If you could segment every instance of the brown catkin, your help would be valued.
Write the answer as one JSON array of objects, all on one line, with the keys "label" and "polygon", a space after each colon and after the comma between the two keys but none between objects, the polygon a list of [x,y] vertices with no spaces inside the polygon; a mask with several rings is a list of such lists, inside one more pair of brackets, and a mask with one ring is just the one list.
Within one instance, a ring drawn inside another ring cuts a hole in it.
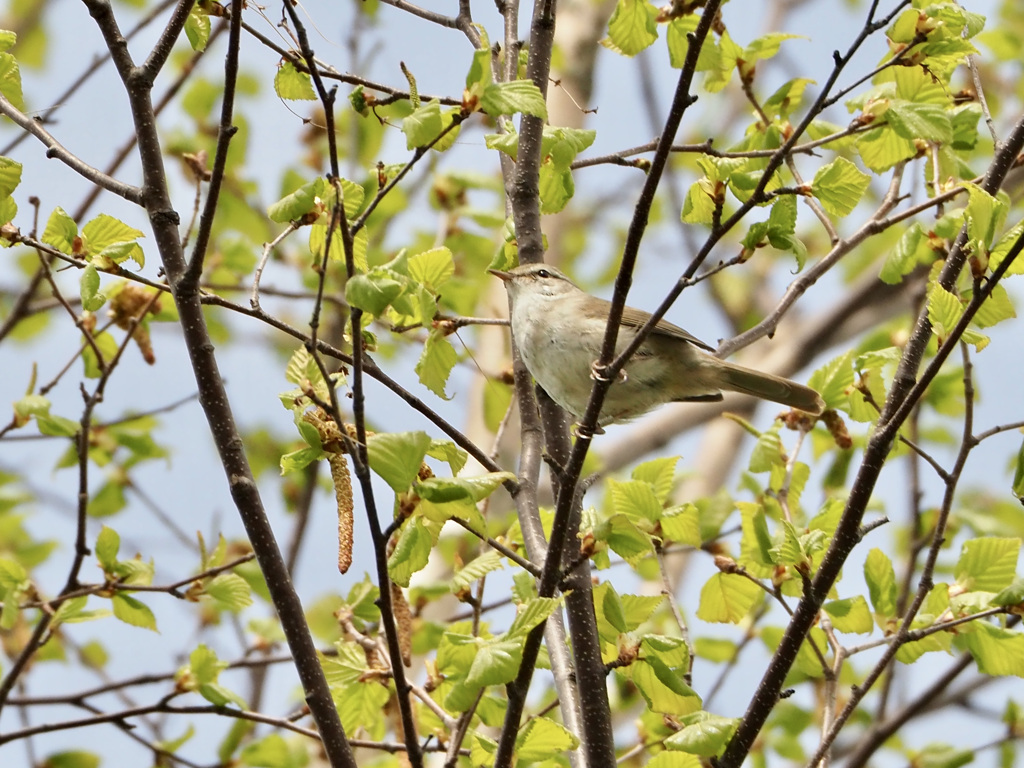
[{"label": "brown catkin", "polygon": [[353,544],[354,507],[351,478],[346,457],[341,453],[329,453],[328,458],[337,501],[338,523],[338,568],[340,573],[345,574],[352,564]]},{"label": "brown catkin", "polygon": [[412,635],[412,614],[408,603],[400,586],[391,582],[390,587],[392,602],[392,610],[395,620],[398,633],[399,645],[403,662],[406,667],[411,667],[412,655],[411,641]]}]

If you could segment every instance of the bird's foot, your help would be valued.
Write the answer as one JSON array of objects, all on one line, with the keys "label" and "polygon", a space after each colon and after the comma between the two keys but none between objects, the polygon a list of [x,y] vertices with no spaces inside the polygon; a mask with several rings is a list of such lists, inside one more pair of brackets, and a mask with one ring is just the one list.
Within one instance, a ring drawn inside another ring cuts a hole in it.
[{"label": "bird's foot", "polygon": [[[591,365],[590,379],[597,381],[609,381],[610,379],[606,376],[607,366],[601,365],[597,359]],[[628,381],[628,375],[625,369],[620,369],[617,373],[617,380],[621,383]]]},{"label": "bird's foot", "polygon": [[599,425],[597,426],[591,431],[584,430],[579,423],[573,425],[571,431],[573,436],[579,439],[589,440],[595,435],[600,435],[605,434],[605,430]]}]

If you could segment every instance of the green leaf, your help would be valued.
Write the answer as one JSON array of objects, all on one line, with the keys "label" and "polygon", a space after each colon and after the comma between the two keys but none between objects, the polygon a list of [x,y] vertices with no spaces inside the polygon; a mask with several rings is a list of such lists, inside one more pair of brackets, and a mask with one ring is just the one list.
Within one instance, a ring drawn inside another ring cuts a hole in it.
[{"label": "green leaf", "polygon": [[515,679],[522,661],[522,642],[517,640],[496,639],[481,642],[469,670],[465,681],[467,685],[480,687],[506,684]]},{"label": "green leaf", "polygon": [[608,27],[610,46],[607,41],[602,41],[605,45],[627,56],[634,56],[654,43],[657,38],[657,9],[646,0],[618,0],[609,22]]},{"label": "green leaf", "polygon": [[385,311],[405,290],[404,284],[393,279],[391,275],[381,270],[373,270],[370,274],[355,274],[346,282],[345,289],[346,301],[352,306],[362,310],[376,317],[382,316]]},{"label": "green leaf", "polygon": [[638,689],[652,711],[673,716],[685,716],[700,710],[701,698],[684,682],[682,671],[671,668],[655,654],[650,654],[632,664],[628,669],[628,677]]},{"label": "green leaf", "polygon": [[761,597],[762,591],[758,585],[745,577],[735,574],[715,573],[702,588],[697,616],[704,621],[715,623],[737,623],[742,620]]},{"label": "green leaf", "polygon": [[608,490],[612,508],[616,514],[621,514],[635,520],[654,522],[660,519],[663,509],[659,500],[650,484],[646,482],[634,481],[625,482],[613,480],[608,480]]},{"label": "green leaf", "polygon": [[21,182],[23,165],[7,157],[0,156],[0,198],[5,198],[11,195]]},{"label": "green leaf", "polygon": [[[1014,245],[1024,234],[1024,222],[1019,222],[1003,235],[991,251],[989,263],[991,269],[995,270],[1000,265]],[[1024,274],[1024,255],[1019,255],[1007,269],[1006,274]]]},{"label": "green leaf", "polygon": [[818,391],[825,403],[826,409],[836,409],[844,407],[849,401],[848,391],[854,386],[854,375],[852,365],[854,353],[851,351],[831,360],[813,373],[808,382],[808,386]]},{"label": "green leaf", "polygon": [[864,572],[875,614],[881,628],[885,629],[885,622],[894,618],[896,613],[897,587],[894,569],[890,560],[886,554],[879,549],[875,548],[870,551],[865,561]]},{"label": "green leaf", "polygon": [[235,573],[220,573],[204,585],[204,592],[229,610],[237,612],[253,603],[250,586],[245,580]]},{"label": "green leaf", "polygon": [[426,566],[434,541],[434,537],[420,518],[411,518],[403,527],[399,538],[394,550],[388,558],[388,573],[392,580],[401,587],[408,587],[412,576]]},{"label": "green leaf", "polygon": [[609,583],[609,588],[604,591],[601,606],[604,617],[615,630],[619,633],[625,633],[631,630],[626,619],[624,607],[618,594]]},{"label": "green leaf", "polygon": [[869,634],[873,628],[872,616],[866,601],[862,595],[851,598],[832,601],[824,604],[823,608],[830,618],[836,630],[846,633]]},{"label": "green leaf", "polygon": [[97,559],[103,569],[107,573],[113,573],[117,564],[117,556],[119,551],[120,541],[119,534],[114,530],[104,525],[99,534],[94,548]]},{"label": "green leaf", "polygon": [[968,202],[965,213],[969,239],[982,245],[986,251],[990,248],[995,241],[996,235],[1002,229],[1007,213],[1007,207],[1006,203],[992,196],[976,184],[966,184],[969,196]]},{"label": "green leaf", "polygon": [[445,400],[451,399],[446,390],[446,384],[454,367],[458,360],[458,356],[454,348],[442,331],[436,330],[430,333],[424,346],[423,352],[415,368],[419,381],[436,395]]},{"label": "green leaf", "polygon": [[661,531],[664,540],[695,547],[700,547],[702,543],[700,524],[700,511],[696,505],[690,503],[670,508],[664,511],[660,520]]},{"label": "green leaf", "polygon": [[606,540],[610,548],[621,557],[632,565],[636,565],[640,560],[653,554],[653,544],[650,535],[625,515],[616,514],[609,519],[606,526]]},{"label": "green leaf", "polygon": [[509,472],[493,472],[482,475],[463,478],[454,477],[448,478],[432,477],[417,483],[415,487],[415,492],[423,498],[437,504],[441,504],[454,501],[468,500],[474,503],[481,501],[486,498],[504,482],[516,480],[515,475]]},{"label": "green leaf", "polygon": [[748,469],[752,472],[764,472],[769,471],[775,466],[784,464],[783,449],[778,426],[760,434],[751,456]]},{"label": "green leaf", "polygon": [[818,170],[811,185],[811,192],[817,198],[828,213],[838,217],[848,216],[860,201],[869,186],[870,178],[847,159],[840,157]]},{"label": "green leaf", "polygon": [[[972,320],[973,324],[980,328],[988,328],[1006,320],[1015,318],[1016,314],[1013,302],[1002,284],[998,283],[993,286],[990,294],[981,305]],[[973,291],[965,293],[965,299],[969,301],[972,297]]]},{"label": "green leaf", "polygon": [[645,462],[635,467],[631,474],[632,479],[650,484],[657,500],[661,506],[667,502],[675,481],[675,470],[681,456],[668,456],[659,458]]},{"label": "green leaf", "polygon": [[893,285],[900,283],[904,277],[929,258],[933,259],[938,255],[930,246],[930,241],[920,223],[914,222],[907,229],[887,256],[879,276],[882,281],[888,284]]},{"label": "green leaf", "polygon": [[0,54],[0,92],[17,110],[24,111],[25,107],[20,70],[18,62],[12,54],[4,52]]},{"label": "green leaf", "polygon": [[435,99],[417,109],[405,118],[402,123],[402,130],[407,136],[407,149],[413,149],[427,146],[439,136],[445,125],[442,117],[440,103]]},{"label": "green leaf", "polygon": [[484,553],[457,570],[452,579],[452,592],[456,593],[467,588],[472,584],[492,572],[503,569],[503,556],[497,552],[492,550]]},{"label": "green leaf", "polygon": [[670,57],[670,66],[676,69],[680,69],[684,66],[689,47],[688,35],[696,30],[700,19],[695,13],[675,18],[669,21],[666,32],[666,43]]},{"label": "green leaf", "polygon": [[1021,540],[1017,538],[1007,538],[986,537],[966,541],[963,545],[960,557],[954,570],[957,585],[967,592],[981,592],[998,593],[1012,583],[1016,574],[1017,559],[1021,548]]},{"label": "green leaf", "polygon": [[880,174],[890,169],[898,163],[915,157],[918,151],[914,142],[898,135],[892,127],[885,125],[862,133],[856,140],[856,147],[864,164],[872,171]]},{"label": "green leaf", "polygon": [[451,278],[455,271],[452,253],[447,247],[441,246],[409,257],[408,262],[409,277],[422,284],[434,293],[439,293],[444,284]]},{"label": "green leaf", "polygon": [[83,270],[80,281],[80,296],[83,308],[88,311],[94,312],[100,309],[106,302],[106,296],[99,291],[101,281],[96,267],[91,263]]},{"label": "green leaf", "polygon": [[115,254],[108,254],[114,247],[128,243],[134,243],[138,238],[143,237],[144,233],[107,214],[99,214],[82,227],[81,234],[88,244],[88,253],[95,258],[107,256],[116,262],[122,261],[128,256],[128,252],[119,258],[115,258]]},{"label": "green leaf", "polygon": [[453,475],[457,475],[462,469],[468,461],[468,455],[466,451],[460,448],[450,441],[437,440],[433,440],[427,451],[427,455],[431,457],[448,463],[450,469]]},{"label": "green leaf", "polygon": [[114,616],[123,622],[133,626],[149,629],[153,631],[157,631],[156,619],[151,610],[145,604],[125,593],[119,591],[114,594],[112,598]]},{"label": "green leaf", "polygon": [[101,764],[101,760],[99,755],[81,750],[72,750],[48,754],[39,764],[48,768],[98,768]]},{"label": "green leaf", "polygon": [[423,431],[399,433],[379,433],[368,438],[367,443],[368,456],[370,467],[397,493],[404,493],[411,485],[417,476],[422,462],[427,450],[431,444],[431,438]]},{"label": "green leaf", "polygon": [[1021,633],[1001,628],[985,622],[974,622],[975,631],[963,634],[960,637],[976,661],[979,671],[990,676],[1013,676],[1024,677],[1024,637]]},{"label": "green leaf", "polygon": [[1014,477],[1012,483],[1012,491],[1019,501],[1024,501],[1024,443],[1023,441],[1016,457]]},{"label": "green leaf", "polygon": [[57,207],[50,215],[42,237],[42,242],[53,247],[59,251],[69,255],[75,251],[75,243],[78,237],[78,229],[76,224],[62,208]]},{"label": "green leaf", "polygon": [[201,684],[216,682],[220,671],[228,667],[228,663],[219,660],[215,652],[202,643],[190,653],[189,669],[196,681]]},{"label": "green leaf", "polygon": [[714,757],[721,753],[741,721],[737,718],[727,718],[702,711],[683,719],[684,728],[666,739],[665,744],[669,749],[678,750],[704,757]]},{"label": "green leaf", "polygon": [[291,61],[284,61],[279,67],[274,79],[274,89],[279,97],[286,100],[316,100],[317,96],[312,84],[311,78],[308,72],[299,71]]},{"label": "green leaf", "polygon": [[191,46],[194,51],[204,51],[209,38],[211,27],[209,15],[200,3],[196,3],[187,17],[184,30]]},{"label": "green leaf", "polygon": [[518,735],[516,741],[515,756],[518,763],[526,765],[542,761],[552,760],[579,747],[579,739],[563,726],[547,718],[537,717],[532,719],[526,724]]},{"label": "green leaf", "polygon": [[268,208],[268,216],[273,222],[284,223],[299,219],[312,212],[319,212],[323,207],[321,197],[326,194],[326,182],[321,177],[307,183],[280,199]]},{"label": "green leaf", "polygon": [[516,80],[505,83],[492,83],[485,88],[480,101],[481,107],[485,113],[493,117],[518,113],[546,119],[547,115],[545,99],[536,84],[529,80]]},{"label": "green leaf", "polygon": [[923,103],[894,99],[889,101],[889,108],[882,114],[897,135],[907,139],[922,139],[943,144],[952,142],[953,138],[952,122],[949,115],[943,107],[937,104]]}]

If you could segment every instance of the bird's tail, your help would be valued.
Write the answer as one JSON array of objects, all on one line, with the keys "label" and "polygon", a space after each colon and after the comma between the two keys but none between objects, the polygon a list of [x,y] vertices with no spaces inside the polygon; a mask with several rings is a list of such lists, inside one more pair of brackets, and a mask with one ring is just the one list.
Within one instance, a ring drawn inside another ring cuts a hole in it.
[{"label": "bird's tail", "polygon": [[824,409],[824,402],[818,393],[810,388],[790,380],[770,374],[757,371],[720,360],[721,387],[725,389],[751,395],[795,408],[813,415],[820,415]]}]

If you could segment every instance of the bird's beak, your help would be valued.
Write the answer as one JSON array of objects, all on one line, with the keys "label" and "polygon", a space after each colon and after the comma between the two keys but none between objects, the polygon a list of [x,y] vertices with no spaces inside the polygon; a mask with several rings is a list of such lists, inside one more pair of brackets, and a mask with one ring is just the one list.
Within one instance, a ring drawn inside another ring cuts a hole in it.
[{"label": "bird's beak", "polygon": [[500,279],[504,282],[508,282],[513,279],[513,275],[509,272],[495,269],[489,269],[488,271],[492,274]]}]

